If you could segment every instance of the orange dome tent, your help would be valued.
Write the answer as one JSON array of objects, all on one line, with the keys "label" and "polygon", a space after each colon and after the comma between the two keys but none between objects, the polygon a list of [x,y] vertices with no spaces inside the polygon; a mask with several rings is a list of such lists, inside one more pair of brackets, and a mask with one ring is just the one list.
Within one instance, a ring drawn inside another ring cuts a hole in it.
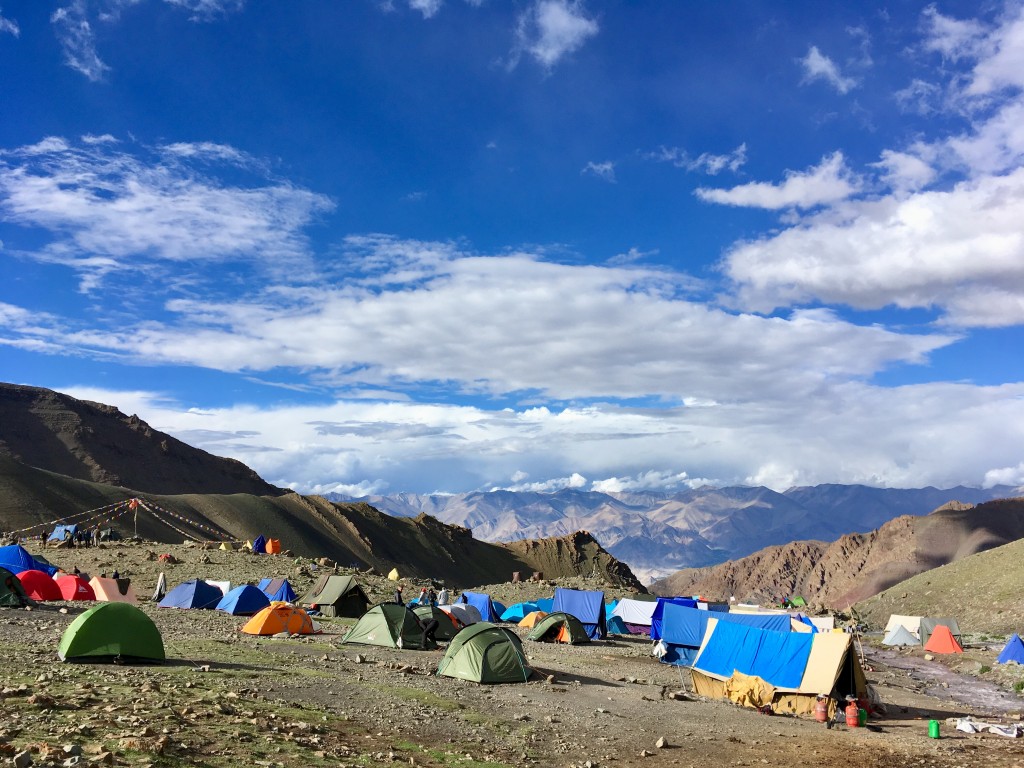
[{"label": "orange dome tent", "polygon": [[527,614],[518,624],[518,626],[526,628],[532,628],[542,619],[547,615],[544,611],[534,611]]},{"label": "orange dome tent", "polygon": [[938,624],[935,628],[928,642],[924,647],[925,651],[941,654],[963,653],[963,648],[953,635],[948,626]]},{"label": "orange dome tent", "polygon": [[239,631],[253,635],[273,635],[281,633],[296,634],[310,634],[318,632],[319,628],[304,610],[281,602],[274,602],[254,615]]},{"label": "orange dome tent", "polygon": [[276,539],[267,539],[265,546],[265,552],[268,554],[280,554],[282,551],[282,546],[280,540]]}]

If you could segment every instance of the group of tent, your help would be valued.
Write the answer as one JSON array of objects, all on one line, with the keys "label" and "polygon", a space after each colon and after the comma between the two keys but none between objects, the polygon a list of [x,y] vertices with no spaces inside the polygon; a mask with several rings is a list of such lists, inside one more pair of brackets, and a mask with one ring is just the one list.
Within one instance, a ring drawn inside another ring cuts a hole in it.
[{"label": "group of tent", "polygon": [[923,646],[924,650],[933,653],[942,654],[963,653],[962,634],[956,619],[946,617],[942,618],[912,616],[892,614],[884,630],[883,645],[892,647]]}]

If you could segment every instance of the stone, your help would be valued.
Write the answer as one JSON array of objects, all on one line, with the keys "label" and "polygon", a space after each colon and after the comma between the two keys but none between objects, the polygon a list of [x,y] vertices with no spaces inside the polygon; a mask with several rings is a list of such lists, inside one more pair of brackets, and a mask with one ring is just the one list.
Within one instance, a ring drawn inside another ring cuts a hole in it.
[{"label": "stone", "polygon": [[655,746],[658,749],[664,749],[669,747],[669,744],[664,736],[662,736],[656,741]]},{"label": "stone", "polygon": [[27,750],[25,750],[16,754],[13,759],[13,763],[16,768],[27,768],[33,764],[33,759],[31,753]]}]

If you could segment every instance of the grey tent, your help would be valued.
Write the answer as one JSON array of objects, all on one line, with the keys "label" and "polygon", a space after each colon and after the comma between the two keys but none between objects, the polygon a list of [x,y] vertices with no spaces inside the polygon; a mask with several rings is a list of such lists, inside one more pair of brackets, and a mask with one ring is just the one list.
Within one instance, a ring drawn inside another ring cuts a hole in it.
[{"label": "grey tent", "polygon": [[947,627],[955,640],[962,646],[963,642],[961,632],[956,620],[951,618],[944,618],[922,617],[920,623],[919,635],[921,644],[926,646],[931,636],[937,626],[942,625]]},{"label": "grey tent", "polygon": [[367,610],[371,603],[364,590],[351,575],[326,574],[321,576],[299,601],[301,604],[313,606],[325,617],[361,617]]},{"label": "grey tent", "polygon": [[888,633],[882,641],[885,646],[917,646],[921,645],[920,640],[916,637],[903,626],[898,625]]}]

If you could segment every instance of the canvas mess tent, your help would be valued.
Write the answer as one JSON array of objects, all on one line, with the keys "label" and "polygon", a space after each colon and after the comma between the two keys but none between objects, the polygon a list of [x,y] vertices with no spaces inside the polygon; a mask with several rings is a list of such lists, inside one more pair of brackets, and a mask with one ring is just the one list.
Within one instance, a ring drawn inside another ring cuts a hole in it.
[{"label": "canvas mess tent", "polygon": [[29,604],[30,600],[25,593],[24,589],[20,581],[14,573],[4,567],[0,567],[0,606],[5,607],[23,607]]},{"label": "canvas mess tent", "polygon": [[437,606],[424,605],[415,607],[413,611],[421,622],[426,622],[433,619],[439,623],[433,637],[439,640],[450,641],[465,626],[449,613]]},{"label": "canvas mess tent", "polygon": [[531,674],[520,640],[516,634],[505,628],[486,622],[481,622],[460,631],[452,641],[438,666],[438,675],[485,684],[514,683],[526,682]]},{"label": "canvas mess tent", "polygon": [[265,636],[283,634],[291,635],[312,634],[319,632],[320,628],[303,609],[281,602],[274,602],[258,612],[244,625],[239,630],[245,634]]},{"label": "canvas mess tent", "polygon": [[314,607],[325,617],[350,617],[354,618],[362,616],[371,605],[371,601],[362,587],[352,575],[323,574],[298,602]]},{"label": "canvas mess tent", "polygon": [[1024,643],[1018,633],[1014,633],[1009,639],[997,659],[997,663],[1002,664],[1014,663],[1019,664],[1024,664]]},{"label": "canvas mess tent", "polygon": [[106,659],[152,661],[164,661],[165,651],[161,635],[153,621],[141,610],[131,604],[110,602],[97,605],[77,617],[68,627],[61,639],[58,650],[58,657],[63,661],[80,661]]},{"label": "canvas mess tent", "polygon": [[96,597],[92,588],[86,580],[79,575],[71,574],[65,574],[60,576],[55,580],[65,601],[95,601]]},{"label": "canvas mess tent", "polygon": [[0,565],[15,574],[28,570],[37,570],[42,571],[52,577],[59,569],[51,564],[44,557],[31,555],[25,548],[17,544],[0,547]]},{"label": "canvas mess tent", "polygon": [[919,639],[914,635],[903,625],[897,624],[894,629],[887,633],[882,641],[883,645],[897,647],[918,646],[921,644]]},{"label": "canvas mess tent", "polygon": [[933,629],[928,640],[924,645],[924,650],[931,653],[944,654],[948,654],[963,653],[963,649],[961,644],[957,638],[953,635],[949,627],[944,624],[939,624]]},{"label": "canvas mess tent", "polygon": [[630,634],[649,634],[651,626],[653,613],[658,604],[657,601],[648,601],[624,598],[617,603],[610,616],[619,618],[624,624]]},{"label": "canvas mess tent", "polygon": [[138,599],[128,579],[114,579],[95,576],[89,582],[89,586],[93,589],[97,601],[108,602],[120,602],[136,604]]},{"label": "canvas mess tent", "polygon": [[296,598],[295,592],[286,578],[262,578],[256,586],[265,593],[272,602],[295,602]]},{"label": "canvas mess tent", "polygon": [[922,617],[916,616],[892,614],[889,619],[883,631],[887,635],[898,627],[902,626],[911,634],[920,639],[920,626]]},{"label": "canvas mess tent", "polygon": [[369,645],[414,650],[423,650],[426,643],[423,627],[415,613],[409,607],[396,603],[382,603],[371,608],[362,616],[340,642],[347,644]]},{"label": "canvas mess tent", "polygon": [[591,642],[587,630],[577,617],[563,612],[554,612],[542,618],[527,635],[526,639],[539,642],[551,642],[571,644],[581,644]]},{"label": "canvas mess tent", "polygon": [[600,591],[591,591],[556,588],[550,613],[563,612],[575,617],[584,627],[590,640],[605,639],[607,633],[607,626],[604,607],[604,593]]},{"label": "canvas mess tent", "polygon": [[217,602],[215,609],[232,615],[254,615],[270,605],[270,601],[267,595],[253,585],[244,584],[232,589]]},{"label": "canvas mess tent", "polygon": [[458,601],[476,608],[479,612],[482,621],[491,622],[496,622],[500,620],[500,614],[497,610],[489,594],[467,591],[463,591]]},{"label": "canvas mess tent", "polygon": [[50,575],[44,572],[36,570],[27,570],[16,574],[29,598],[39,601],[59,601],[64,599],[61,589]]},{"label": "canvas mess tent", "polygon": [[157,605],[162,608],[199,609],[214,609],[223,597],[220,589],[202,580],[194,579],[178,585],[168,592]]},{"label": "canvas mess tent", "polygon": [[679,666],[691,666],[697,655],[709,627],[712,621],[725,621],[745,626],[776,632],[786,633],[791,631],[791,622],[789,616],[784,614],[747,614],[719,613],[671,603],[664,605],[662,620],[662,636],[659,641],[656,654],[663,663]]},{"label": "canvas mess tent", "polygon": [[922,645],[927,646],[932,636],[940,626],[947,628],[952,636],[958,644],[962,644],[962,634],[957,622],[955,619],[946,617],[941,618],[927,617],[922,617],[920,621],[919,635]]},{"label": "canvas mess tent", "polygon": [[479,610],[474,606],[462,603],[443,606],[437,606],[442,610],[449,614],[456,620],[465,626],[471,625],[479,622],[483,620]]},{"label": "canvas mess tent", "polygon": [[712,698],[727,698],[740,705],[756,707],[771,705],[774,711],[804,715],[812,714],[819,694],[828,694],[831,708],[848,695],[875,702],[874,692],[868,685],[854,649],[852,635],[845,633],[820,633],[810,634],[772,631],[716,619],[711,621],[691,671],[695,693]]}]

